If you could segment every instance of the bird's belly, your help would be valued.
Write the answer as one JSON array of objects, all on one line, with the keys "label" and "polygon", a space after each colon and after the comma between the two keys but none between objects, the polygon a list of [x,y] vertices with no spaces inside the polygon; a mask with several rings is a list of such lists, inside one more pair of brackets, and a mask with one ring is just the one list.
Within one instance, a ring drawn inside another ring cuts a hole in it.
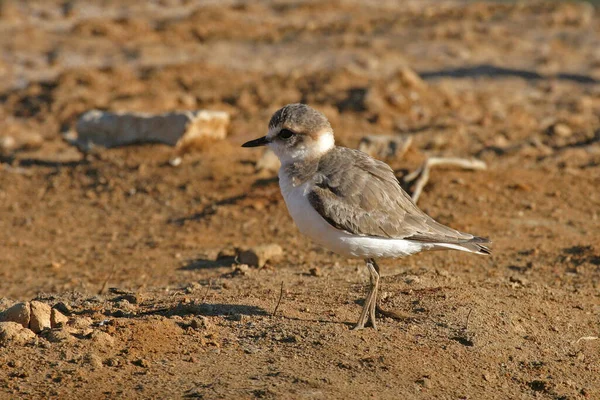
[{"label": "bird's belly", "polygon": [[422,244],[406,240],[354,235],[336,228],[331,225],[313,208],[308,199],[306,186],[302,185],[295,187],[280,179],[282,193],[290,214],[300,231],[318,244],[338,254],[349,257],[371,258],[386,257],[396,258],[406,256],[423,250]]}]

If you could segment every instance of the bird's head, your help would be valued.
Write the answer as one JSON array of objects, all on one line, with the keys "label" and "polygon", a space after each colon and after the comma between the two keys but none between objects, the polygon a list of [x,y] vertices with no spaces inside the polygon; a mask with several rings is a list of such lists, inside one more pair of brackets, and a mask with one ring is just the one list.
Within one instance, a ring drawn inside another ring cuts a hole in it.
[{"label": "bird's head", "polygon": [[241,147],[252,147],[268,145],[278,157],[283,165],[293,162],[320,157],[335,146],[333,131],[329,122],[323,114],[304,104],[288,104],[274,113],[268,125],[268,132],[266,136],[244,143]]}]

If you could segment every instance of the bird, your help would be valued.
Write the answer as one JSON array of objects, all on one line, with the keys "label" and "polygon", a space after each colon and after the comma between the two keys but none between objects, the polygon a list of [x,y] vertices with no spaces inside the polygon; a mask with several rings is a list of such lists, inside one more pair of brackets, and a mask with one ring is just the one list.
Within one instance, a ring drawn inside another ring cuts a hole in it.
[{"label": "bird", "polygon": [[280,189],[288,211],[300,232],[318,244],[344,257],[364,259],[370,276],[369,290],[359,318],[353,329],[359,330],[369,326],[377,330],[376,314],[380,272],[376,259],[383,258],[401,258],[424,251],[448,249],[464,251],[479,254],[492,254],[486,244],[491,243],[489,239],[458,231],[439,223],[418,208],[409,195],[404,191],[390,166],[358,150],[340,146],[336,146],[332,127],[325,115],[306,104],[296,103],[286,105],[274,113],[269,121],[267,135],[244,143],[242,147],[268,146],[280,160],[281,165],[278,173]]}]

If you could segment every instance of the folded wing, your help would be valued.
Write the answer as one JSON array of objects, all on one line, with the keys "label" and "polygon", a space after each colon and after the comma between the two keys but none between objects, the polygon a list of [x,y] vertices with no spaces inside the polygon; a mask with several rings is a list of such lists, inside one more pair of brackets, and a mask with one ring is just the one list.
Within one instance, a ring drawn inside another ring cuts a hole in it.
[{"label": "folded wing", "polygon": [[457,248],[463,250],[481,253],[489,253],[489,249],[481,244],[490,242],[488,240],[455,230],[437,222],[419,209],[401,187],[392,170],[387,164],[374,159],[359,151],[338,146],[327,157],[323,157],[313,178],[312,189],[308,196],[311,205],[327,222],[336,228],[357,235],[403,239],[432,244],[436,247]]}]

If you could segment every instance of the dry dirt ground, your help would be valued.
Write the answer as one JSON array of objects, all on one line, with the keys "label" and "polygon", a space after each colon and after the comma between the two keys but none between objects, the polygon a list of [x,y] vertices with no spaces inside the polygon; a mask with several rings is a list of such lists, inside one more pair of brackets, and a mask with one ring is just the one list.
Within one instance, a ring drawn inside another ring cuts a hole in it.
[{"label": "dry dirt ground", "polygon": [[[69,314],[69,327],[47,330],[23,344],[8,341],[0,345],[0,398],[189,398],[572,399],[600,399],[600,317],[600,17],[591,5],[573,2],[476,3],[416,1],[284,1],[71,1],[1,1],[0,11],[0,135],[3,145],[0,169],[0,309],[35,298]],[[418,204],[440,222],[493,239],[492,257],[452,252],[426,253],[403,260],[383,260],[382,306],[407,316],[403,320],[381,319],[379,330],[350,331],[360,312],[368,275],[362,260],[348,260],[321,249],[299,234],[288,215],[273,172],[255,171],[262,151],[239,148],[244,141],[263,135],[271,113],[283,104],[300,101],[309,103],[329,116],[339,143],[354,148],[364,134],[406,133],[414,136],[413,146],[402,159],[388,160],[399,175],[416,168],[428,156],[478,157],[490,166],[486,172],[436,168]],[[229,139],[186,153],[179,167],[169,165],[175,149],[151,143],[101,151],[85,158],[63,139],[81,113],[92,108],[154,112],[205,108],[231,112]],[[259,269],[236,266],[232,248],[277,243],[285,254]],[[405,67],[416,71],[423,80],[407,75]],[[283,288],[277,316],[271,316]]]}]

